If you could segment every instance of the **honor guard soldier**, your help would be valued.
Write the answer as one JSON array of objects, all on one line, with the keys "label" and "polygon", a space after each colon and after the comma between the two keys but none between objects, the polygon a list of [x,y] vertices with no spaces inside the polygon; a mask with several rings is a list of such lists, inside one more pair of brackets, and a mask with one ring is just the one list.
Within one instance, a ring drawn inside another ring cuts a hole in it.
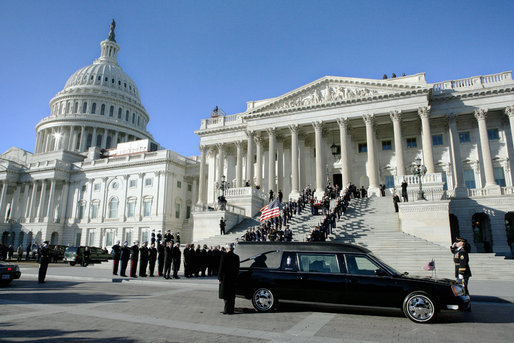
[{"label": "honor guard soldier", "polygon": [[45,279],[48,266],[48,265],[50,261],[50,250],[48,247],[49,242],[45,241],[42,246],[40,252],[41,256],[40,260],[39,271],[38,279],[39,283],[45,283]]},{"label": "honor guard soldier", "polygon": [[125,241],[122,248],[121,247],[120,258],[121,263],[120,270],[120,276],[125,277],[127,276],[126,271],[131,252],[130,248],[128,247],[128,243],[129,242]]},{"label": "honor guard soldier", "polygon": [[138,242],[134,240],[132,248],[130,248],[131,252],[130,258],[131,260],[130,277],[137,278],[136,272],[139,258],[139,251]]},{"label": "honor guard soldier", "polygon": [[112,253],[113,259],[113,275],[117,275],[118,271],[119,261],[120,263],[121,252],[120,241],[117,241],[115,245],[112,246],[111,255]]},{"label": "honor guard soldier", "polygon": [[154,277],[154,273],[157,256],[157,250],[155,247],[155,243],[152,243],[150,248],[149,249],[149,269],[150,277]]},{"label": "honor guard soldier", "polygon": [[142,277],[147,277],[146,271],[147,271],[148,262],[149,256],[149,251],[147,246],[149,242],[145,241],[140,249],[140,257],[139,276]]},{"label": "honor guard soldier", "polygon": [[465,293],[469,295],[468,289],[468,285],[469,279],[472,275],[469,265],[469,257],[468,253],[469,247],[466,240],[462,238],[457,238],[456,242],[452,245],[451,249],[454,254],[455,274],[457,281],[461,282],[464,288]]}]

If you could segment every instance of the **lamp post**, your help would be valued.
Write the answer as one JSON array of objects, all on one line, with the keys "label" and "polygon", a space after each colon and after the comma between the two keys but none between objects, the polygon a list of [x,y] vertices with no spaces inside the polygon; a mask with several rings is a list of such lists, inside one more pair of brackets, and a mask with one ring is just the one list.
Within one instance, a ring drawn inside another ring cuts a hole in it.
[{"label": "lamp post", "polygon": [[413,174],[418,176],[419,182],[419,188],[417,200],[426,200],[424,196],[424,193],[422,189],[422,177],[426,174],[427,168],[423,165],[421,163],[421,158],[417,157],[415,161],[415,165],[412,168],[412,170]]},{"label": "lamp post", "polygon": [[218,197],[218,205],[220,210],[226,210],[226,207],[227,201],[225,198],[225,190],[228,190],[230,186],[228,182],[226,182],[226,179],[224,175],[222,175],[221,180],[221,182],[216,182],[216,188],[221,191],[221,195],[219,196]]}]

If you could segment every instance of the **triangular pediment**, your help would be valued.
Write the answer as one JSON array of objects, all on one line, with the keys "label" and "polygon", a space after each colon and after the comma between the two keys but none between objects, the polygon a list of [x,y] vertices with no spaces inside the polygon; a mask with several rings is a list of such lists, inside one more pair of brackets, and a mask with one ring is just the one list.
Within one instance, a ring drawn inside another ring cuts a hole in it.
[{"label": "triangular pediment", "polygon": [[378,80],[327,76],[310,83],[278,97],[258,102],[253,102],[257,105],[246,112],[249,114],[254,114],[266,112],[299,110],[319,106],[336,105],[383,98],[395,94],[409,92],[418,92],[419,90],[426,89],[426,85],[420,84],[404,84],[387,80]]},{"label": "triangular pediment", "polygon": [[12,162],[24,165],[27,164],[29,157],[32,156],[32,153],[16,147],[12,147],[6,151],[2,154],[0,156],[1,159],[5,161],[12,161]]}]

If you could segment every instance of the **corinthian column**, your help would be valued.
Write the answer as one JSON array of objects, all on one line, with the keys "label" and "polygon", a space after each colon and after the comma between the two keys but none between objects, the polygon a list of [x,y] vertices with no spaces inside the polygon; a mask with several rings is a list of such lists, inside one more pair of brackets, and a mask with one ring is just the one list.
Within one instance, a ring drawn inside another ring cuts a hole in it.
[{"label": "corinthian column", "polygon": [[508,106],[510,107],[506,107],[504,111],[507,116],[509,117],[509,121],[512,138],[512,143],[514,147],[514,106]]},{"label": "corinthian column", "polygon": [[199,180],[198,195],[198,200],[197,204],[202,206],[206,203],[205,194],[204,187],[205,189],[205,169],[206,159],[205,155],[206,151],[206,147],[201,145],[199,147],[201,153],[200,162]]},{"label": "corinthian column", "polygon": [[368,194],[378,196],[380,191],[378,185],[378,170],[376,161],[375,150],[375,145],[374,114],[369,114],[367,115],[362,115],[366,126],[367,150],[368,162],[367,160],[368,168],[368,173],[369,183]]},{"label": "corinthian column", "polygon": [[405,168],[404,163],[402,142],[401,119],[401,111],[391,111],[390,114],[391,120],[393,121],[394,141],[395,146],[396,166],[396,176],[405,176]]},{"label": "corinthian column", "polygon": [[448,117],[449,132],[450,140],[450,154],[453,159],[455,180],[455,197],[459,198],[463,198],[468,196],[467,191],[464,180],[461,156],[456,123],[456,115],[451,113]]},{"label": "corinthian column", "polygon": [[478,109],[474,111],[474,115],[477,120],[478,124],[480,138],[481,148],[482,163],[484,168],[486,183],[485,188],[489,188],[494,189],[498,188],[498,192],[500,191],[499,187],[496,182],[494,177],[494,173],[489,143],[488,137],[486,120],[487,114],[487,110],[483,109]]},{"label": "corinthian column", "polygon": [[275,164],[276,142],[276,129],[272,128],[267,129],[267,130],[269,137],[269,154],[268,177],[268,190],[273,190],[276,195],[275,182]]},{"label": "corinthian column", "polygon": [[242,141],[237,141],[235,142],[236,148],[236,162],[237,166],[236,167],[236,187],[242,187],[243,184],[242,179]]},{"label": "corinthian column", "polygon": [[316,186],[315,197],[321,199],[324,193],[323,178],[323,167],[322,144],[322,134],[323,122],[315,122],[311,124],[314,126],[315,134],[315,143],[316,155],[315,160],[316,168]]},{"label": "corinthian column", "polygon": [[246,180],[250,181],[250,186],[253,186],[254,182],[253,177],[254,179],[254,165],[253,161],[254,151],[253,145],[254,143],[253,138],[254,140],[254,135],[253,131],[246,131],[247,138],[247,148],[246,169]]},{"label": "corinthian column", "polygon": [[342,186],[341,189],[343,189],[350,181],[350,175],[349,160],[347,142],[348,130],[349,122],[347,118],[339,118],[337,120],[339,127],[340,131],[341,161]]},{"label": "corinthian column", "polygon": [[262,156],[262,139],[259,135],[255,137],[256,149],[256,170],[255,185],[261,187],[262,187],[262,170],[263,168],[262,163],[263,165]]},{"label": "corinthian column", "polygon": [[427,173],[434,173],[435,169],[434,168],[434,164],[432,148],[432,138],[431,134],[429,117],[430,113],[430,106],[418,108],[418,115],[420,116],[422,124],[422,133],[423,155],[424,164],[427,169]]},{"label": "corinthian column", "polygon": [[291,192],[289,197],[291,200],[295,200],[299,198],[298,183],[298,136],[299,126],[295,124],[289,126],[291,134],[291,163],[292,167],[291,184]]},{"label": "corinthian column", "polygon": [[218,151],[218,155],[217,168],[218,166],[217,175],[217,182],[221,183],[221,178],[223,174],[224,166],[224,153],[223,144],[217,144]]}]

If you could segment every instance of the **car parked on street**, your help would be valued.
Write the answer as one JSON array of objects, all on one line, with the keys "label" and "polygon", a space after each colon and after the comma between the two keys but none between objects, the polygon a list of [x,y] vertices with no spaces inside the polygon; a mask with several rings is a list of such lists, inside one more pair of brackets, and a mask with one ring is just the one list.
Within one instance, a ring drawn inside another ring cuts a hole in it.
[{"label": "car parked on street", "polygon": [[10,284],[12,280],[17,279],[19,279],[21,275],[21,272],[18,265],[4,262],[0,262],[0,286],[6,286]]},{"label": "car parked on street", "polygon": [[238,242],[235,252],[240,256],[241,264],[237,285],[237,295],[251,300],[255,309],[260,312],[267,312],[276,308],[280,301],[296,301],[319,304],[320,303],[401,309],[407,318],[418,323],[425,323],[433,321],[439,311],[446,310],[464,311],[470,309],[470,296],[466,295],[463,286],[452,280],[415,277],[410,277],[405,273],[400,273],[377,258],[368,250],[362,247],[350,244],[325,242],[313,243],[293,242],[289,243],[275,242]]},{"label": "car parked on street", "polygon": [[112,255],[107,252],[103,249],[96,247],[88,247],[90,252],[90,256],[87,262],[84,257],[85,246],[80,246],[78,247],[67,247],[64,256],[64,262],[68,262],[72,266],[78,264],[82,266],[86,266],[90,264],[98,263],[108,261],[108,259],[112,258]]}]

